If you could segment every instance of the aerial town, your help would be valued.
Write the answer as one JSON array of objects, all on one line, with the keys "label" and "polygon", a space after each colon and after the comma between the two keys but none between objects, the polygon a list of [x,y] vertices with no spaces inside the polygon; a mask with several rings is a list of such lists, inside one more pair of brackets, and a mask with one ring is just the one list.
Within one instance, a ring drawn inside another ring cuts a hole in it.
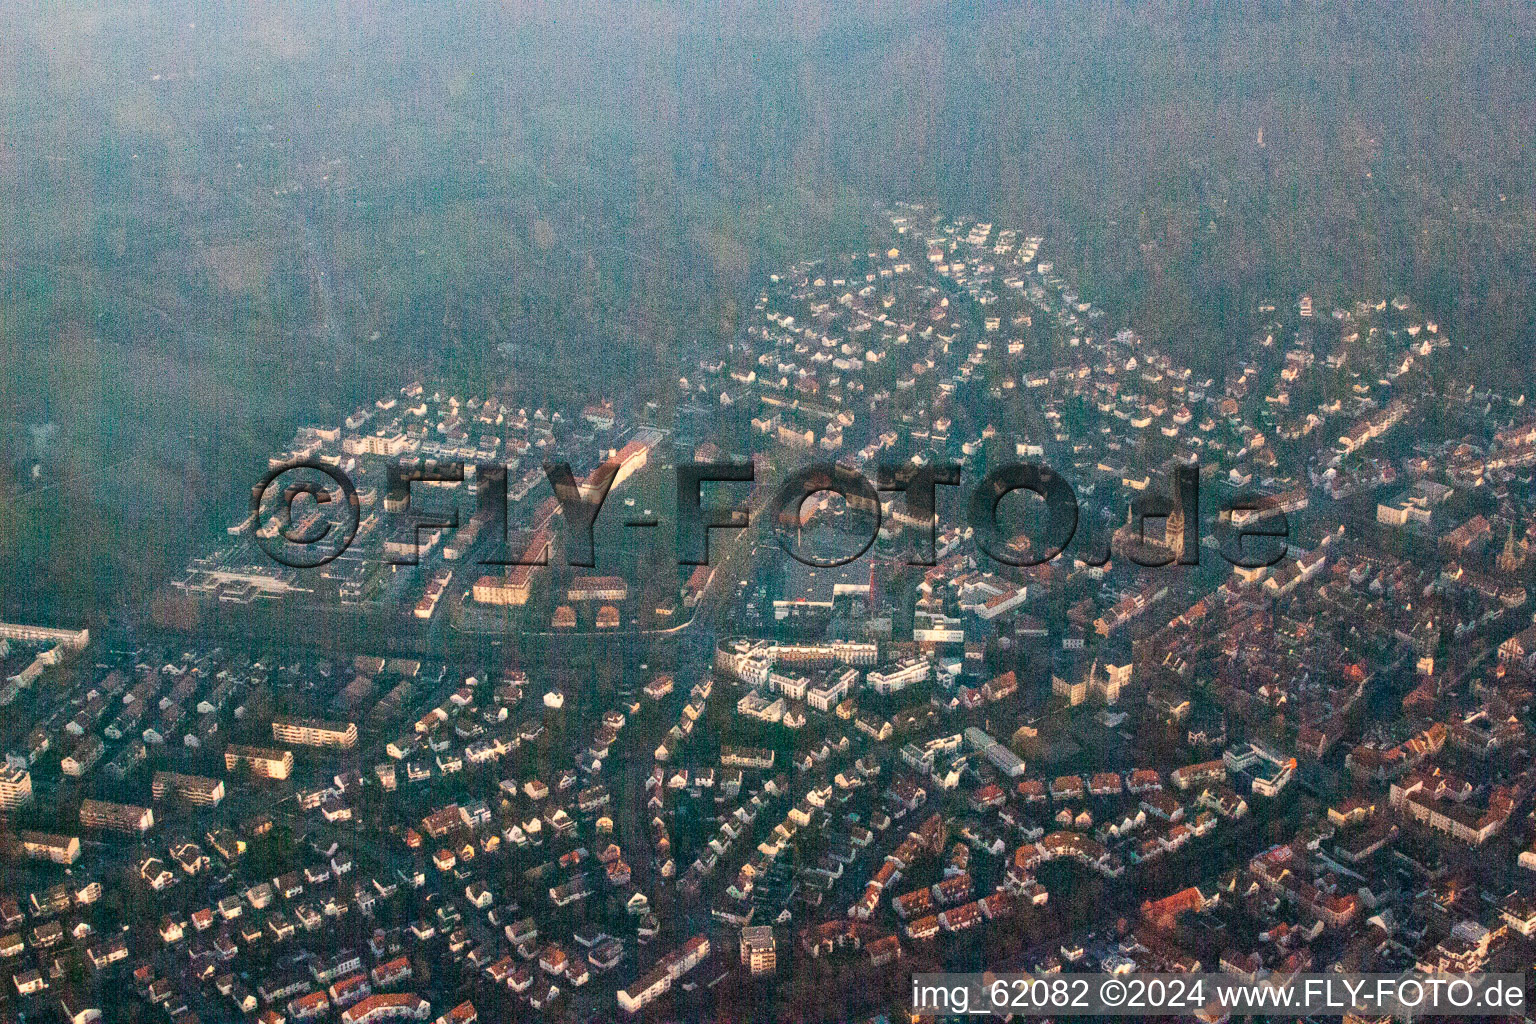
[{"label": "aerial town", "polygon": [[[208,1022],[908,1020],[908,976],[922,971],[1211,971],[1273,979],[1334,967],[1355,972],[1522,970],[1536,958],[1536,779],[1530,754],[1536,642],[1528,584],[1536,567],[1536,414],[1523,391],[1477,388],[1435,371],[1454,339],[1409,295],[1362,295],[1342,306],[1286,294],[1255,306],[1223,376],[1201,376],[1128,328],[1112,328],[1070,264],[1029,230],[895,203],[866,251],[810,254],[760,282],[730,346],[692,351],[667,400],[635,403],[622,382],[595,380],[583,403],[554,404],[533,379],[489,380],[478,395],[410,379],[338,423],[304,423],[270,466],[327,466],[356,487],[356,536],[335,558],[310,568],[274,560],[271,546],[324,522],[346,502],[290,501],[291,519],[229,487],[228,534],[166,582],[154,628],[87,630],[0,626],[1,1020]],[[1056,556],[1035,560],[1030,505],[1003,501],[1010,560],[983,551],[963,498],[994,468],[1028,461],[1069,481],[1078,502],[1076,534]],[[879,508],[826,490],[810,496],[791,532],[768,509],[777,484],[810,463],[835,463],[875,482],[884,466],[958,466],[928,520],[899,489],[880,490]],[[741,510],[734,527],[711,528],[706,565],[676,557],[677,468],[692,463],[750,465],[752,479],[704,484],[703,507]],[[1221,532],[1279,515],[1287,524],[1272,558],[1247,566],[1223,556]],[[578,523],[547,467],[556,463],[582,492],[606,495],[594,523]],[[1198,477],[1198,507],[1181,506],[1173,482],[1182,469]]]}]

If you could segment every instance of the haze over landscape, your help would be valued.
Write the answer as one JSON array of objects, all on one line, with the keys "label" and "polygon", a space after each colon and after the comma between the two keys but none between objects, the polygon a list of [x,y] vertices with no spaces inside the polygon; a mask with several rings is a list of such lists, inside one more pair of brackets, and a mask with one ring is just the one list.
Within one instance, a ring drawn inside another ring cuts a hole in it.
[{"label": "haze over landscape", "polygon": [[[1489,380],[1528,367],[1535,306],[1536,201],[1528,168],[1536,125],[1536,16],[1528,4],[1426,5],[1261,4],[1238,11],[1157,4],[976,5],[841,3],[392,5],[27,4],[6,4],[0,66],[0,238],[0,391],[6,458],[0,466],[0,558],[35,570],[4,601],[58,600],[81,615],[110,606],[119,580],[139,588],[163,575],[162,553],[185,554],[181,525],[157,533],[169,546],[134,541],[168,523],[203,525],[209,487],[239,492],[263,453],[299,418],[345,409],[408,366],[473,377],[494,371],[500,344],[559,377],[598,364],[641,387],[682,340],[731,337],[747,291],[772,264],[811,243],[862,241],[879,206],[901,198],[1029,225],[1072,254],[1080,288],[1124,320],[1202,365],[1219,366],[1258,297],[1310,288],[1321,295],[1407,290],[1457,333],[1472,372]],[[48,496],[26,499],[31,424],[58,423],[46,457],[61,470]]]}]

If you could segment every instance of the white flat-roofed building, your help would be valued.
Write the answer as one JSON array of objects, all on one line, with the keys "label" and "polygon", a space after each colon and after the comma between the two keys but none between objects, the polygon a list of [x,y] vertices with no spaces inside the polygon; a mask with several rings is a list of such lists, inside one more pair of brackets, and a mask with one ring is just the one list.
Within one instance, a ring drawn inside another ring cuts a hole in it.
[{"label": "white flat-roofed building", "polygon": [[866,675],[866,684],[872,692],[883,695],[893,694],[928,679],[932,664],[924,657],[910,657],[879,669],[872,669]]},{"label": "white flat-roofed building", "polygon": [[792,700],[804,700],[809,684],[809,678],[802,674],[795,674],[776,672],[770,672],[768,679],[769,688]]},{"label": "white flat-roofed building", "polygon": [[0,766],[0,810],[9,811],[31,804],[33,798],[32,781],[28,770],[17,765],[6,763]]},{"label": "white flat-roofed building", "polygon": [[281,742],[297,745],[346,749],[352,749],[357,743],[357,730],[354,722],[335,722],[316,719],[281,716],[274,719],[272,724],[274,739]]},{"label": "white flat-roofed building", "polygon": [[225,750],[226,771],[235,772],[243,769],[258,777],[282,780],[290,776],[293,765],[293,754],[291,750],[250,746],[231,743]]},{"label": "white flat-roofed building", "polygon": [[199,806],[217,806],[225,796],[225,788],[222,780],[173,772],[159,771],[153,776],[152,789],[155,800],[163,800],[170,796],[175,796]]},{"label": "white flat-roofed building", "polygon": [[764,685],[771,674],[775,659],[772,645],[765,642],[754,642],[743,640],[723,642],[717,649],[715,662],[718,669],[752,686]]},{"label": "white flat-roofed building", "polygon": [[705,936],[696,936],[686,941],[679,949],[663,957],[651,971],[637,979],[635,983],[617,992],[617,1002],[627,1012],[633,1014],[669,990],[672,984],[704,960],[710,952],[710,943]]},{"label": "white flat-roofed building", "polygon": [[155,820],[152,808],[87,799],[82,802],[79,813],[82,826],[126,833],[144,833],[153,828]]},{"label": "white flat-roofed building", "polygon": [[18,838],[26,855],[30,858],[65,865],[71,865],[80,859],[81,853],[79,837],[23,830],[19,833]]},{"label": "white flat-roofed building", "polygon": [[776,943],[772,926],[749,926],[742,929],[740,943],[740,955],[742,963],[748,965],[751,973],[755,975],[773,971],[776,966]]},{"label": "white flat-roofed building", "polygon": [[777,697],[770,699],[753,689],[737,701],[737,713],[743,716],[771,723],[777,723],[783,720],[785,712],[785,701],[783,697]]},{"label": "white flat-roofed building", "polygon": [[841,671],[829,672],[821,682],[807,689],[805,699],[808,706],[815,710],[828,714],[840,703],[850,695],[858,679],[858,669],[848,668]]}]

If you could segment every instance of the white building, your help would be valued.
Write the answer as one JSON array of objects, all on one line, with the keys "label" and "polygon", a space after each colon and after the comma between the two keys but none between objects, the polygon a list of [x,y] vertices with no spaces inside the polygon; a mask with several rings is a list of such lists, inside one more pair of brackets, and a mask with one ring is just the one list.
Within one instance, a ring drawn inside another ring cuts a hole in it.
[{"label": "white building", "polygon": [[8,763],[0,766],[0,810],[9,811],[31,804],[33,796],[32,784],[30,774],[27,769]]},{"label": "white building", "polygon": [[782,696],[771,699],[753,689],[737,701],[737,714],[769,723],[777,723],[783,720],[786,708],[785,701]]},{"label": "white building", "polygon": [[866,685],[876,694],[887,695],[896,693],[913,685],[927,680],[932,664],[924,657],[911,657],[899,661],[882,669],[873,669],[866,674]]}]

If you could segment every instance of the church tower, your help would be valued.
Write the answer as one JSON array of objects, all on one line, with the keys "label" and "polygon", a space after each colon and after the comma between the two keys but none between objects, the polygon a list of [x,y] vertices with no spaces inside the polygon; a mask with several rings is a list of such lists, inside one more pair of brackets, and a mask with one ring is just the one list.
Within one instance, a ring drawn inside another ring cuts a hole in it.
[{"label": "church tower", "polygon": [[1524,562],[1524,554],[1516,544],[1514,524],[1511,520],[1505,545],[1496,562],[1497,568],[1502,572],[1511,573],[1521,568]]},{"label": "church tower", "polygon": [[1165,519],[1164,546],[1173,552],[1175,561],[1180,561],[1184,554],[1184,544],[1185,522],[1181,504]]}]

